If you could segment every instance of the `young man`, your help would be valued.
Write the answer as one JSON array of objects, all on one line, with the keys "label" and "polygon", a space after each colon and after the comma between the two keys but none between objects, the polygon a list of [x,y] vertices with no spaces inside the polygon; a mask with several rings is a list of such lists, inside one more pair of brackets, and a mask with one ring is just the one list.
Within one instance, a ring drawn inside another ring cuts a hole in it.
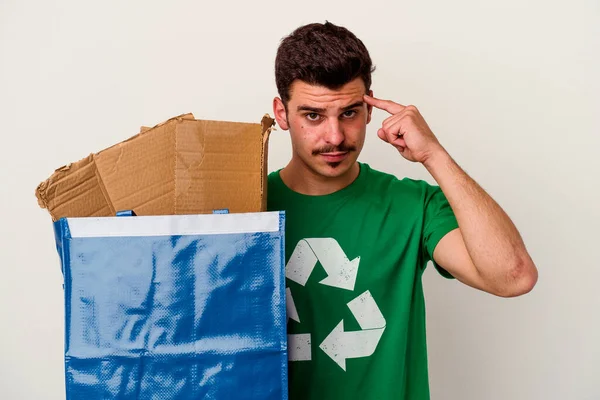
[{"label": "young man", "polygon": [[[472,287],[503,297],[519,296],[530,291],[536,283],[537,271],[516,228],[501,208],[454,161],[438,141],[417,108],[375,98],[370,88],[373,68],[369,53],[361,41],[345,28],[326,23],[302,26],[282,41],[277,53],[275,71],[279,97],[273,100],[274,113],[279,126],[290,133],[293,155],[286,167],[268,175],[268,209],[286,211],[286,266],[288,313],[290,398],[295,399],[429,399],[424,299],[421,277],[429,260],[443,276],[456,279]],[[422,164],[437,182],[436,186],[407,178],[400,180],[357,161],[374,107],[390,114],[377,133],[380,138],[396,148],[404,159]]]}]

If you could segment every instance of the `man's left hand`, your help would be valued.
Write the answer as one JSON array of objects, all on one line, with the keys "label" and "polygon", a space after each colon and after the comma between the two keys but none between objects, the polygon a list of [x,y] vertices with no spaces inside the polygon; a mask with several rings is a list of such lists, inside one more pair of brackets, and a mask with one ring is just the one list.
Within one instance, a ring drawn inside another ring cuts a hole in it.
[{"label": "man's left hand", "polygon": [[366,103],[374,107],[388,112],[392,115],[384,120],[382,126],[377,133],[379,138],[395,147],[405,159],[414,162],[425,163],[433,154],[444,150],[424,119],[416,107],[411,105],[407,106],[402,105],[389,100],[382,100],[366,95],[365,94],[364,99]]}]

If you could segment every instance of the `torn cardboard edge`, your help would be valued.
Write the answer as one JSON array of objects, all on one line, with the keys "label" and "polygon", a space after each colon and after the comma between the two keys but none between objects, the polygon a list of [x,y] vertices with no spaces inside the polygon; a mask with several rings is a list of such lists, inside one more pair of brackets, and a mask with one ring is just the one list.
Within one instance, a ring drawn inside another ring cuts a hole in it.
[{"label": "torn cardboard edge", "polygon": [[208,120],[196,120],[191,112],[171,118],[152,127],[142,126],[139,133],[122,142],[57,169],[48,179],[39,184],[35,192],[40,207],[47,209],[54,221],[65,217],[112,216],[117,212],[126,209],[134,210],[137,215],[160,215],[209,213],[216,209],[226,209],[230,212],[257,212],[266,210],[268,138],[276,122],[266,113],[259,124]]}]

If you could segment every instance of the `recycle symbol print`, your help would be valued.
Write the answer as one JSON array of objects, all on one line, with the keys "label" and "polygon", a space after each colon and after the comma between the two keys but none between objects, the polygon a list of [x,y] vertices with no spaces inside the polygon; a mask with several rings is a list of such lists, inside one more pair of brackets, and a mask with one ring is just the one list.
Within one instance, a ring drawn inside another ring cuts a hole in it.
[{"label": "recycle symbol print", "polygon": [[[318,347],[346,372],[346,359],[367,357],[373,354],[385,329],[386,322],[370,292],[367,290],[346,304],[362,329],[358,331],[345,331],[343,318]],[[332,238],[313,238],[300,240],[294,250],[286,266],[286,277],[304,287],[316,265],[320,262],[328,276],[318,283],[346,290],[353,291],[359,267],[360,256],[350,261],[336,240]],[[311,333],[288,334],[288,361],[308,361],[312,359],[311,340]],[[300,318],[296,309],[290,288],[286,289],[287,317],[299,323]]]}]

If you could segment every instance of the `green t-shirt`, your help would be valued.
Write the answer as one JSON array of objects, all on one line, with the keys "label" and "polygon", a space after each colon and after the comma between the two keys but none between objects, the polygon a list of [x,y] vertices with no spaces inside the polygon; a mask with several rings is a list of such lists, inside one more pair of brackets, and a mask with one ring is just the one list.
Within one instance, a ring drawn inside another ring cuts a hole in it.
[{"label": "green t-shirt", "polygon": [[[268,175],[268,209],[286,211],[286,277],[288,316],[289,387],[290,399],[401,399],[414,400],[429,399],[424,296],[422,285],[422,275],[437,243],[448,232],[459,226],[444,195],[439,188],[422,181],[402,179],[371,169],[367,164],[361,163],[359,176],[352,184],[332,194],[321,196],[302,195],[291,190],[283,183],[277,171]],[[447,272],[434,263],[440,274],[452,278]]]}]

